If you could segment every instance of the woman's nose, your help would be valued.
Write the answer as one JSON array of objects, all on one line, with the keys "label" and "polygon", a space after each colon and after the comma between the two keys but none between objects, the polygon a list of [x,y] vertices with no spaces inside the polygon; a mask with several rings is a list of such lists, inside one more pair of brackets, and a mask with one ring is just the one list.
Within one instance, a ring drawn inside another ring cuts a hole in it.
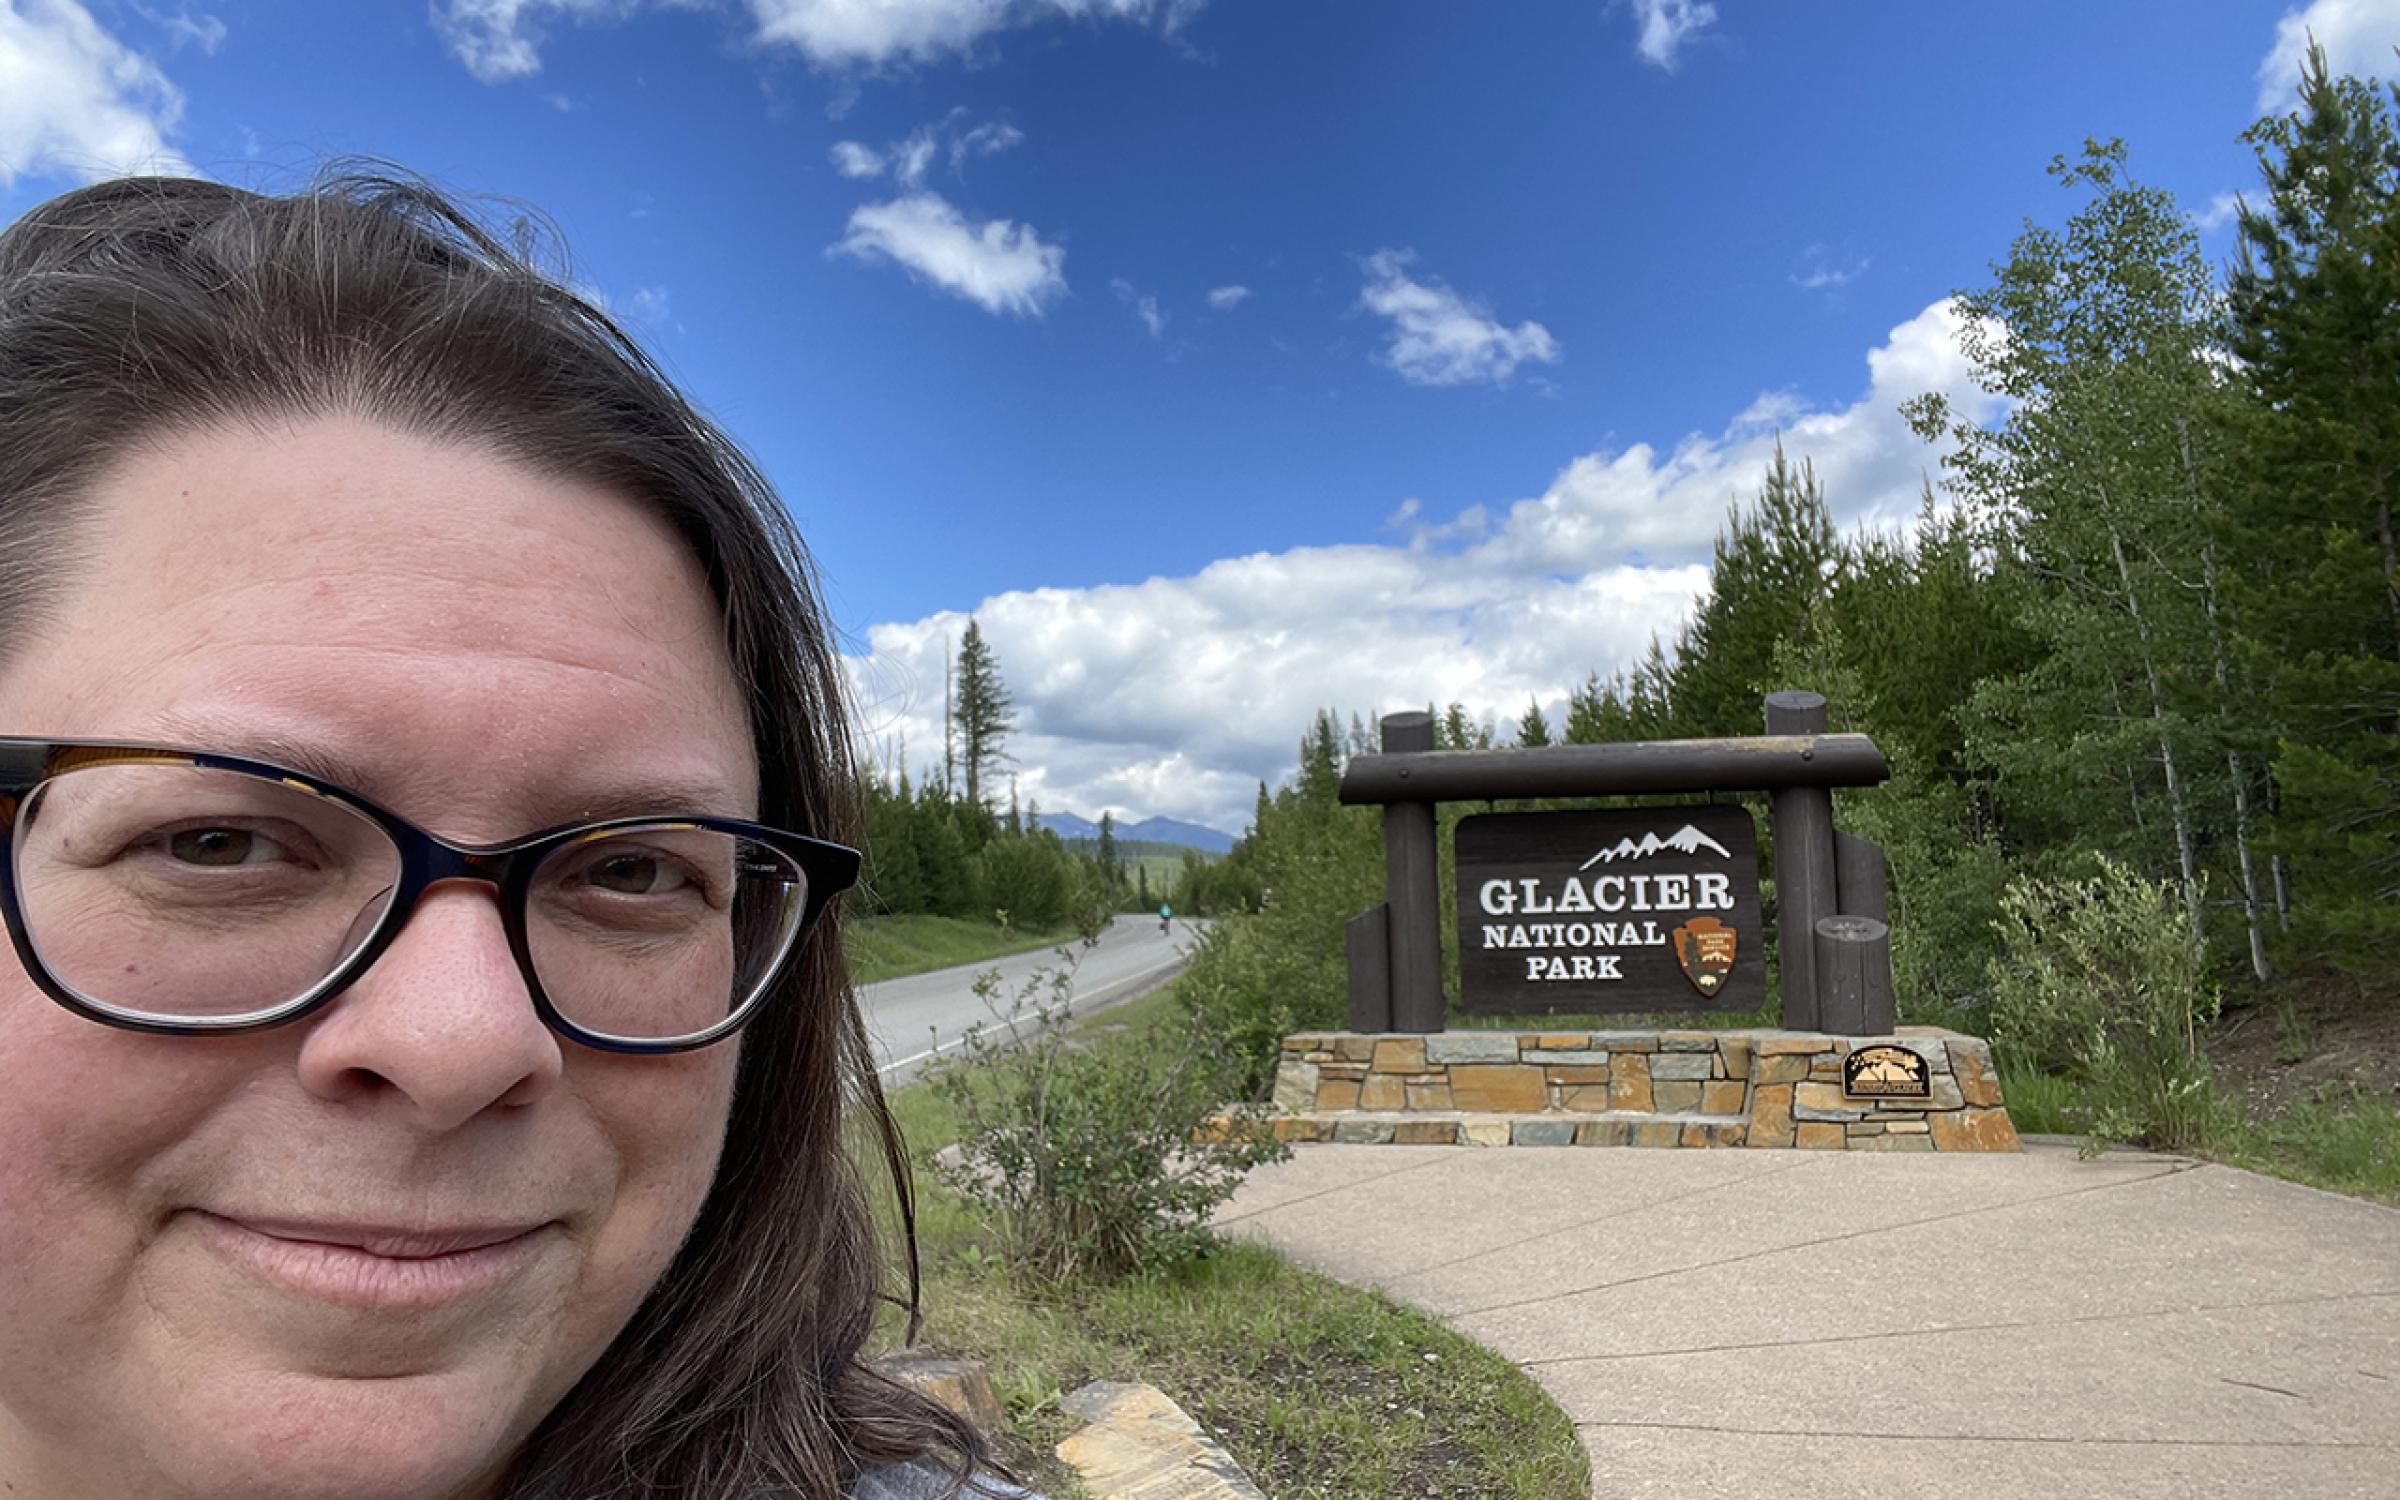
[{"label": "woman's nose", "polygon": [[509,946],[494,888],[480,881],[447,881],[432,886],[375,963],[306,1028],[299,1061],[301,1081],[311,1092],[333,1101],[390,1108],[426,1130],[453,1130],[487,1110],[530,1105],[554,1088],[563,1070],[562,1044],[536,1012],[516,957]]}]

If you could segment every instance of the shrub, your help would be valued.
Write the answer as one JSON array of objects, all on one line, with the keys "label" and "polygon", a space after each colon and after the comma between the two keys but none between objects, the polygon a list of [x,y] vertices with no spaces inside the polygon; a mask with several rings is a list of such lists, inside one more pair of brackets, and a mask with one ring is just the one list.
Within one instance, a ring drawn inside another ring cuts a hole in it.
[{"label": "shrub", "polygon": [[1208,1220],[1252,1166],[1289,1154],[1252,1108],[1234,1109],[1217,1129],[1203,1129],[1235,1095],[1239,1071],[1223,1046],[1186,1011],[1139,1036],[1088,1042],[1070,1035],[1074,954],[1062,949],[1060,966],[1038,971],[1013,995],[1003,995],[996,970],[984,973],[974,987],[994,1019],[971,1032],[956,1054],[930,1071],[932,1089],[954,1109],[964,1130],[958,1150],[936,1162],[940,1177],[983,1212],[1012,1273],[1037,1282],[1156,1273],[1203,1251],[1212,1243]]},{"label": "shrub", "polygon": [[2019,878],[2007,886],[1995,926],[2000,950],[1991,962],[1993,1039],[2014,1062],[2063,1072],[2079,1084],[2088,1108],[2091,1144],[2117,1139],[2173,1149],[2200,1145],[2214,1126],[2219,1107],[2197,1035],[2217,1015],[2218,998],[2175,892],[2101,856],[2098,874],[2082,879]]}]

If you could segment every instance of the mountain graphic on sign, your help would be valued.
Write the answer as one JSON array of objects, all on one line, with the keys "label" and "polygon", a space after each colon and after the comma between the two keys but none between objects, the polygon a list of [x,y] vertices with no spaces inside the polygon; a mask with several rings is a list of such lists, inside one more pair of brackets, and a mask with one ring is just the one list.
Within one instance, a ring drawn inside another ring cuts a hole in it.
[{"label": "mountain graphic on sign", "polygon": [[1638,842],[1630,837],[1623,838],[1616,845],[1601,849],[1580,866],[1578,870],[1588,870],[1595,864],[1648,857],[1669,850],[1688,855],[1697,853],[1702,849],[1712,850],[1721,857],[1730,858],[1730,852],[1717,842],[1691,825],[1687,824],[1662,840],[1655,832],[1646,832]]}]

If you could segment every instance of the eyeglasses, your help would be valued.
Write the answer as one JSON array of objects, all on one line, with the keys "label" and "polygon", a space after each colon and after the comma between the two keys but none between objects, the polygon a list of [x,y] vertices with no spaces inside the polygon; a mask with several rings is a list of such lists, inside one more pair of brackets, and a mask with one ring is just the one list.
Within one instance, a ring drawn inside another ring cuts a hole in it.
[{"label": "eyeglasses", "polygon": [[681,814],[586,821],[495,846],[444,841],[349,789],[270,763],[188,749],[0,737],[0,914],[26,971],[53,1000],[95,1022],[175,1036],[247,1032],[294,1021],[333,1001],[388,948],[429,886],[464,879],[496,886],[505,932],[536,1010],[551,1028],[583,1045],[627,1054],[697,1049],[731,1034],[753,1016],[789,963],[804,927],[859,874],[860,853],[840,845],[740,820]]}]

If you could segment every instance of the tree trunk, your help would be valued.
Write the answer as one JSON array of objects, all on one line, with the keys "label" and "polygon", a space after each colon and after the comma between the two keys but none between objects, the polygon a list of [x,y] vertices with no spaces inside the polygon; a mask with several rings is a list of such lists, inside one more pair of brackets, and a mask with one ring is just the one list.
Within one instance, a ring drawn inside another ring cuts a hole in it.
[{"label": "tree trunk", "polygon": [[2142,661],[2158,730],[2162,768],[2173,822],[2188,917],[2196,945],[2205,945],[2205,933],[2199,896],[2195,845],[2167,723],[2165,697],[2150,648],[2149,626],[2141,612],[2119,535],[2113,523],[2109,529],[2112,552],[2122,583],[2126,605],[2142,645]]},{"label": "tree trunk", "polygon": [[2392,508],[2388,495],[2388,476],[2383,476],[2378,486],[2379,494],[2376,511],[2378,536],[2385,568],[2385,588],[2388,612],[2392,615],[2396,638],[2400,638],[2400,545],[2396,545]]},{"label": "tree trunk", "polygon": [[[2266,956],[2259,889],[2250,839],[2251,817],[2248,780],[2243,760],[2229,725],[2220,717],[2226,737],[2226,750],[2235,816],[2235,838],[2249,952],[2255,979],[2262,985],[2272,980],[2272,969]],[[2220,716],[2229,715],[2232,701],[2225,642],[2218,609],[2213,560],[2213,541],[2202,545],[2204,607],[2210,630],[2214,678]],[[2188,425],[2179,415],[2177,422],[2182,461],[2195,510],[2203,503],[2190,445]]]},{"label": "tree trunk", "polygon": [[[2128,761],[2123,769],[2133,824],[2137,833],[2147,832],[2142,810],[2138,776],[2133,763]],[[2127,718],[2115,674],[2111,671],[2109,678],[2112,705],[2117,721],[2121,723]]]}]

